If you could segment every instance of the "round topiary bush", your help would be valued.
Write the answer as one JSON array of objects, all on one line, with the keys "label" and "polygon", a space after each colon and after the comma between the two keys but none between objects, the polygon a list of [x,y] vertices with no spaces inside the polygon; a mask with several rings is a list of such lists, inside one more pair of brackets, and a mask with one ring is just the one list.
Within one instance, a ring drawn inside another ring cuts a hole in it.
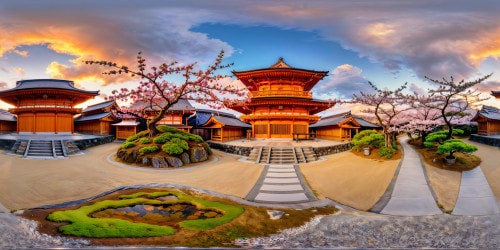
[{"label": "round topiary bush", "polygon": [[151,141],[149,138],[145,137],[141,138],[140,138],[139,142],[142,144],[149,144]]},{"label": "round topiary bush", "polygon": [[370,130],[364,130],[354,136],[351,142],[352,146],[353,144],[353,149],[359,150],[365,147],[378,148],[379,148],[384,145],[384,135],[378,132]]},{"label": "round topiary bush", "polygon": [[143,147],[139,149],[139,152],[144,154],[149,153],[157,152],[159,149],[159,147],[155,145],[151,146],[149,146]]},{"label": "round topiary bush", "polygon": [[184,151],[189,149],[189,146],[187,142],[178,138],[173,138],[162,146],[162,150],[168,154],[173,155],[179,155],[183,153]]}]

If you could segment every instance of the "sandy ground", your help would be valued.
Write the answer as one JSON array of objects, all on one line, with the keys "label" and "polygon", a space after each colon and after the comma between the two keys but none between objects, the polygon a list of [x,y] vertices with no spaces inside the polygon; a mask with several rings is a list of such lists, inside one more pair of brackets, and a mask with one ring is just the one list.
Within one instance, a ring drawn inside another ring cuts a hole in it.
[{"label": "sandy ground", "polygon": [[427,173],[430,183],[437,197],[438,203],[443,206],[446,211],[451,211],[455,206],[457,200],[460,187],[461,179],[461,173],[437,168],[424,163],[426,168]]},{"label": "sandy ground", "polygon": [[357,156],[350,152],[345,152],[326,157],[325,160],[305,165],[301,165],[302,172],[313,190],[321,197],[326,197],[346,205],[362,210],[368,210],[377,202],[384,193],[390,183],[399,162],[399,160],[381,161],[367,159]]},{"label": "sandy ground", "polygon": [[90,197],[117,187],[127,185],[155,183],[172,183],[202,188],[234,196],[243,197],[249,192],[259,177],[263,169],[263,165],[250,164],[237,161],[241,157],[214,151],[219,157],[219,161],[207,163],[197,168],[173,171],[160,172],[156,171],[146,171],[133,168],[125,168],[108,163],[106,157],[117,150],[119,144],[111,143],[90,148],[88,154],[61,160],[43,160],[25,159],[0,153],[0,203],[10,210],[20,209],[75,200]]},{"label": "sandy ground", "polygon": [[466,142],[478,147],[478,151],[473,154],[480,157],[482,161],[480,166],[491,188],[500,204],[500,147],[496,147],[478,143],[469,140],[465,140]]}]

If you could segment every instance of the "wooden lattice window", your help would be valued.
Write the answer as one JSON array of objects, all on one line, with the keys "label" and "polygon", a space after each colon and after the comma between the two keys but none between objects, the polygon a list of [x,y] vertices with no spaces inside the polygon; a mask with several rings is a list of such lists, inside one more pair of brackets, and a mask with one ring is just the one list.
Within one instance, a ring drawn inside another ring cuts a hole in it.
[{"label": "wooden lattice window", "polygon": [[264,124],[262,125],[256,125],[254,126],[255,132],[255,134],[267,134],[267,129],[268,125]]},{"label": "wooden lattice window", "polygon": [[303,134],[308,133],[307,125],[293,125],[294,127],[293,131],[295,132],[293,133],[298,133]]},{"label": "wooden lattice window", "polygon": [[291,134],[291,124],[271,124],[271,134],[280,135],[284,135]]}]

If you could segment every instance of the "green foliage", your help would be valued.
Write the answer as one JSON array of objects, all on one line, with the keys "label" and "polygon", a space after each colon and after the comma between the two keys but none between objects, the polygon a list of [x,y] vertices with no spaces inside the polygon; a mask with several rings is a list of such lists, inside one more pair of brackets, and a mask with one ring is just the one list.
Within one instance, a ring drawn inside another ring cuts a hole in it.
[{"label": "green foliage", "polygon": [[[435,146],[436,143],[440,143],[445,140],[447,136],[448,130],[443,130],[445,131],[440,131],[431,133],[428,135],[427,136],[424,143],[424,147],[430,148],[431,147]],[[464,131],[460,129],[453,129],[452,134],[452,135],[456,135],[459,136],[464,134]]]},{"label": "green foliage", "polygon": [[153,142],[157,144],[164,144],[169,141],[173,138],[173,134],[169,132],[166,132],[162,134],[153,139]]},{"label": "green foliage", "polygon": [[[196,142],[203,142],[203,140],[200,136],[185,132],[185,131],[172,127],[164,125],[160,125],[156,127],[158,128],[157,129],[164,134],[168,132],[170,137],[175,137],[180,139],[185,140]],[[165,142],[169,140],[163,140],[164,142],[159,144],[167,143]]]},{"label": "green foliage", "polygon": [[122,144],[121,148],[123,149],[127,149],[135,146],[135,143],[131,142],[126,142]]},{"label": "green foliage", "polygon": [[439,154],[450,153],[450,156],[452,156],[454,152],[458,152],[471,153],[477,151],[477,147],[473,145],[468,144],[460,140],[456,139],[452,139],[446,141],[441,145],[438,146],[438,152]]},{"label": "green foliage", "polygon": [[455,129],[454,130],[458,129],[463,130],[463,135],[470,135],[476,133],[477,133],[477,126],[464,125],[460,125]]},{"label": "green foliage", "polygon": [[138,140],[140,138],[145,136],[150,132],[146,130],[144,131],[142,131],[136,134],[131,136],[126,139],[126,142],[134,142]]},{"label": "green foliage", "polygon": [[188,150],[189,148],[189,146],[187,142],[178,138],[172,138],[171,140],[163,145],[162,148],[163,151],[170,155],[177,155],[182,154],[184,150]]},{"label": "green foliage", "polygon": [[155,128],[158,128],[156,129],[162,133],[168,132],[173,133],[185,133],[185,132],[176,128],[170,126],[164,125],[159,125]]},{"label": "green foliage", "polygon": [[[119,196],[120,200],[106,200],[97,202],[91,205],[83,206],[78,209],[54,212],[48,215],[47,219],[55,222],[67,222],[71,224],[59,227],[61,233],[77,236],[101,238],[147,237],[170,235],[175,234],[176,230],[168,226],[162,226],[131,222],[124,220],[108,218],[92,218],[90,214],[107,209],[131,206],[139,204],[150,205],[174,204],[187,202],[194,205],[199,209],[208,209],[217,211],[223,214],[221,217],[215,218],[192,220],[179,223],[180,226],[188,229],[195,229],[202,230],[211,229],[223,224],[230,222],[239,216],[244,212],[243,208],[225,204],[219,202],[207,201],[202,199],[187,195],[181,192],[155,192],[151,193],[139,192],[134,194]],[[166,201],[156,200],[155,198],[167,195],[173,195],[177,196],[179,200],[170,200]]]},{"label": "green foliage", "polygon": [[384,157],[388,159],[392,158],[393,155],[396,154],[397,150],[397,146],[396,149],[393,147],[387,147],[383,146],[379,148],[378,153],[379,156]]},{"label": "green foliage", "polygon": [[358,150],[364,147],[380,148],[380,147],[384,145],[384,135],[378,132],[370,130],[364,130],[354,136],[351,142],[353,146],[354,149],[358,149]]},{"label": "green foliage", "polygon": [[159,147],[155,145],[151,145],[153,146],[148,146],[140,148],[139,151],[139,152],[144,154],[148,153],[152,153],[158,151],[159,149]]},{"label": "green foliage", "polygon": [[149,138],[145,137],[141,138],[140,138],[139,142],[142,144],[149,144],[151,141]]}]

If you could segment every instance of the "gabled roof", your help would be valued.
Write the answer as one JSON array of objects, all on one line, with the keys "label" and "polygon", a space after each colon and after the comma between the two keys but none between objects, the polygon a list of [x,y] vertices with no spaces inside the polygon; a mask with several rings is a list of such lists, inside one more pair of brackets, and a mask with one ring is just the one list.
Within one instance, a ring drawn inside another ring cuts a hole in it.
[{"label": "gabled roof", "polygon": [[325,117],[323,117],[316,123],[309,126],[311,128],[323,127],[328,126],[333,126],[338,125],[345,121],[352,118],[360,127],[365,128],[380,128],[380,126],[376,124],[367,121],[362,118],[358,117],[352,115],[350,111],[346,111],[348,112],[344,112]]},{"label": "gabled roof", "polygon": [[500,91],[491,91],[492,93],[491,94],[497,98],[500,98]]},{"label": "gabled roof", "polygon": [[[168,110],[169,111],[194,111],[196,110],[190,103],[187,99],[179,99],[178,102],[171,106]],[[134,107],[139,107],[142,105],[142,101],[140,104],[139,102],[135,104]],[[150,111],[150,109],[146,109],[149,111]],[[160,105],[162,105],[161,102]]]},{"label": "gabled roof", "polygon": [[473,117],[472,121],[476,121],[479,116],[481,116],[488,119],[496,120],[500,120],[500,110],[494,107],[484,105],[480,111],[478,111],[474,118]]},{"label": "gabled roof", "polygon": [[1,93],[6,93],[15,91],[19,90],[40,89],[55,89],[68,90],[77,91],[83,93],[94,94],[98,94],[100,91],[89,91],[76,88],[73,81],[57,79],[31,79],[29,80],[21,80],[16,82],[16,86],[14,88],[5,90],[0,92]]},{"label": "gabled roof", "polygon": [[242,127],[247,128],[251,128],[251,125],[245,123],[238,119],[235,115],[219,111],[213,110],[199,109],[193,116],[189,118],[188,123],[191,126],[196,126],[200,127],[207,123],[212,117],[219,122],[227,126]]},{"label": "gabled roof", "polygon": [[15,116],[16,115],[14,115],[9,112],[5,110],[0,109],[0,121],[13,121],[15,122],[17,120]]},{"label": "gabled roof", "polygon": [[327,117],[321,118],[321,120],[316,123],[309,126],[311,128],[323,127],[328,126],[333,126],[338,125],[350,119],[354,120],[349,110],[349,112],[346,112],[333,115]]},{"label": "gabled roof", "polygon": [[362,126],[360,127],[367,128],[381,128],[381,126],[377,124],[369,122],[370,121],[367,121],[360,117],[354,116],[353,116],[356,121]]},{"label": "gabled roof", "polygon": [[140,123],[134,120],[123,120],[119,123],[113,124],[110,125],[115,126],[136,126],[140,124]]},{"label": "gabled roof", "polygon": [[80,122],[93,120],[97,120],[102,119],[109,116],[113,116],[114,119],[117,120],[119,119],[115,118],[111,111],[107,112],[101,113],[89,115],[82,115],[74,119],[75,122]]},{"label": "gabled roof", "polygon": [[82,111],[83,113],[92,111],[96,110],[103,109],[110,107],[116,104],[115,100],[109,100],[111,101],[107,101],[99,103],[92,105],[89,106]]}]

